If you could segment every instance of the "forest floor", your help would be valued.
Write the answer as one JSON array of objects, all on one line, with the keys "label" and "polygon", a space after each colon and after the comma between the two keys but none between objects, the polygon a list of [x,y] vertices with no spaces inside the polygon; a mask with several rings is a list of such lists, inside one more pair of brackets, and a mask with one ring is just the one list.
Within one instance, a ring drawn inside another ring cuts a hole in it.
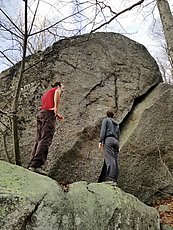
[{"label": "forest floor", "polygon": [[154,207],[158,210],[160,217],[161,224],[169,225],[169,226],[173,227],[173,196],[169,198],[164,200],[157,201],[154,205]]}]

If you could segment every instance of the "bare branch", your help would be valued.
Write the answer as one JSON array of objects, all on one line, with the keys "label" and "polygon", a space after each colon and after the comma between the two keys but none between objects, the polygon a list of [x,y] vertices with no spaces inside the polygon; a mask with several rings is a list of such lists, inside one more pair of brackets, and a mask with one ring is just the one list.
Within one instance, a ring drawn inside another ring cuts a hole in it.
[{"label": "bare branch", "polygon": [[17,34],[12,31],[11,28],[8,28],[5,26],[0,22],[0,27],[4,28],[4,30],[9,32],[11,34],[21,39],[23,38],[21,37]]},{"label": "bare branch", "polygon": [[140,1],[125,9],[118,13],[114,16],[108,21],[99,26],[93,30],[92,29],[90,33],[92,33],[98,30],[104,26],[109,24],[111,22],[117,17],[122,14],[128,11],[129,11],[135,7],[143,3],[145,1],[143,0]]},{"label": "bare branch", "polygon": [[0,120],[0,122],[8,131],[9,128],[5,123]]},{"label": "bare branch", "polygon": [[[97,3],[101,9],[103,9],[108,8],[112,14],[117,14],[117,13],[113,11],[111,7],[108,5],[107,5],[103,2],[96,1],[96,5]],[[103,6],[101,6],[102,3]]]},{"label": "bare branch", "polygon": [[0,10],[10,22],[23,36],[23,33],[20,29],[20,28],[16,26],[16,25],[10,18],[2,9],[1,7]]},{"label": "bare branch", "polygon": [[31,33],[35,19],[38,9],[39,4],[40,2],[40,0],[38,0],[36,8],[34,14],[32,22],[30,26],[30,31],[29,29],[28,35]]},{"label": "bare branch", "polygon": [[[53,27],[62,22],[65,21],[65,20],[75,16],[76,14],[76,12],[68,16],[53,24],[39,31],[33,33],[28,36],[30,36],[37,35],[35,34],[41,33],[52,28]],[[83,9],[79,12],[77,13],[83,12],[85,10],[90,8],[92,6],[90,6],[86,7],[85,9]]]},{"label": "bare branch", "polygon": [[0,52],[3,56],[4,57],[5,57],[7,61],[11,63],[13,65],[15,64],[6,56],[8,55],[4,55],[6,54],[2,51],[0,51]]},{"label": "bare branch", "polygon": [[0,109],[0,114],[4,115],[8,117],[9,117],[9,114],[11,113],[7,112],[6,112]]}]

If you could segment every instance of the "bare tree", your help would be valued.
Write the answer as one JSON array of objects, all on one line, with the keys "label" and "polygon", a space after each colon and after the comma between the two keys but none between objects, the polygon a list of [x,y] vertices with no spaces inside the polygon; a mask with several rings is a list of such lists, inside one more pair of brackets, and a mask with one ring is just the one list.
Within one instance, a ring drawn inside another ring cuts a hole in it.
[{"label": "bare tree", "polygon": [[[171,12],[171,10],[169,4],[167,0],[157,0],[157,4],[160,16],[161,22],[162,22],[163,30],[165,38],[166,44],[167,53],[170,61],[171,67],[173,68],[173,16]],[[173,69],[172,71],[173,74]]]},{"label": "bare tree", "polygon": [[[29,34],[32,30],[32,27],[34,22],[34,18],[36,14],[37,10],[37,6],[36,8],[32,23],[30,29],[29,33],[28,30],[28,18],[27,20],[28,14],[28,0],[25,0],[24,3],[24,32],[18,27],[16,25],[6,13],[1,9],[0,10],[4,15],[10,22],[14,27],[13,30],[6,28],[6,26],[1,23],[1,26],[3,26],[3,28],[7,30],[14,36],[21,39],[23,43],[22,46],[22,57],[21,64],[20,66],[18,79],[15,91],[14,98],[12,105],[12,112],[11,110],[12,116],[12,134],[13,140],[14,154],[15,162],[17,165],[21,165],[21,159],[19,146],[18,127],[18,116],[17,114],[18,104],[20,93],[21,86],[25,69],[25,61],[27,49],[27,43]],[[5,134],[3,133],[4,140],[4,144],[6,144],[5,139]],[[6,145],[5,148],[6,150]]]},{"label": "bare tree", "polygon": [[160,18],[156,18],[155,22],[151,26],[149,29],[149,33],[151,33],[151,38],[154,39],[157,45],[157,50],[159,50],[159,53],[156,52],[155,57],[160,69],[161,73],[162,73],[163,81],[167,83],[172,83],[173,81],[172,73],[173,67],[172,65],[171,67],[171,63],[167,46],[165,38],[162,24],[160,20]]},{"label": "bare tree", "polygon": [[25,17],[24,21],[25,21],[24,33],[22,33],[23,39],[23,53],[20,70],[19,74],[18,81],[16,88],[13,102],[12,107],[12,126],[13,136],[14,150],[15,162],[17,165],[21,165],[21,159],[19,147],[18,131],[17,120],[18,118],[17,113],[18,103],[20,92],[22,82],[24,73],[25,65],[26,51],[27,47],[28,33],[27,14],[27,0],[24,1],[25,7]]}]

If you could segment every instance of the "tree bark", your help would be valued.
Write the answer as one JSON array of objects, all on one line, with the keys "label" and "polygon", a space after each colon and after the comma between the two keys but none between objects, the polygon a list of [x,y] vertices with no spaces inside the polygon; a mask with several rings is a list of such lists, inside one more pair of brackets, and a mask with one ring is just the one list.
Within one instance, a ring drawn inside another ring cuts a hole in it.
[{"label": "tree bark", "polygon": [[14,154],[15,164],[20,165],[22,164],[21,159],[19,144],[18,127],[18,117],[17,112],[19,96],[20,96],[21,85],[23,78],[24,73],[25,65],[26,52],[28,35],[27,28],[27,0],[25,0],[25,32],[23,35],[23,56],[22,58],[20,70],[19,77],[17,85],[15,92],[14,98],[12,106],[12,126],[13,144],[13,148]]},{"label": "tree bark", "polygon": [[167,0],[157,0],[157,6],[159,11],[160,17],[163,27],[164,34],[168,50],[168,56],[169,56],[172,69],[172,76],[173,74],[173,16],[171,12],[169,4]]}]

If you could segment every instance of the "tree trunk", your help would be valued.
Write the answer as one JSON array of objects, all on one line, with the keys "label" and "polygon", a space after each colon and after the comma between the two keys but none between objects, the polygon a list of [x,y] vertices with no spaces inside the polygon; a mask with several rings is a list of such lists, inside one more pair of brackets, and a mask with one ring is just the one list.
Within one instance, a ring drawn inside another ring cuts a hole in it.
[{"label": "tree trunk", "polygon": [[161,20],[163,27],[163,29],[167,46],[168,50],[168,56],[169,56],[172,69],[172,76],[173,74],[173,16],[171,12],[169,4],[167,0],[157,0],[157,5],[159,12]]},{"label": "tree trunk", "polygon": [[23,35],[23,55],[21,63],[20,72],[18,81],[13,102],[12,109],[12,126],[13,144],[13,148],[14,154],[15,164],[19,165],[23,164],[21,162],[21,158],[19,144],[18,127],[18,118],[17,114],[18,102],[20,94],[21,85],[23,78],[24,71],[25,65],[26,51],[28,35],[27,28],[27,0],[25,0],[25,32]]}]

